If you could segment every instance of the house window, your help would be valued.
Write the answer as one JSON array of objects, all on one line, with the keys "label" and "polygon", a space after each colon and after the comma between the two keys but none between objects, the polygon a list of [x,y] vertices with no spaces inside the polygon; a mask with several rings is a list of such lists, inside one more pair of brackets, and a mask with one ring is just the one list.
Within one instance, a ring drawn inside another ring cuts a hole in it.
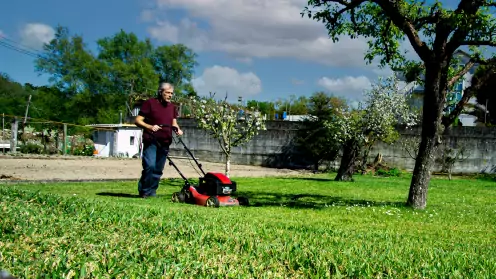
[{"label": "house window", "polygon": [[456,86],[455,88],[456,88],[455,90],[459,92],[463,91],[463,81],[459,81]]},{"label": "house window", "polygon": [[135,140],[135,138],[136,137],[132,136],[130,138],[130,145],[134,145],[135,143],[134,144]]}]

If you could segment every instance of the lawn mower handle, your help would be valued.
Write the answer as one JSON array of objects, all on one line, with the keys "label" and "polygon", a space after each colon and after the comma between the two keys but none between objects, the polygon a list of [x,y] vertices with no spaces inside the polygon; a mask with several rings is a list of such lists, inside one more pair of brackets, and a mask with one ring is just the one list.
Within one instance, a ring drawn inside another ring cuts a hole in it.
[{"label": "lawn mower handle", "polygon": [[178,130],[179,129],[175,126],[170,125],[166,124],[161,124],[156,126],[163,127],[171,127],[174,132],[177,132]]},{"label": "lawn mower handle", "polygon": [[[202,167],[202,164],[198,162],[194,155],[192,153],[182,140],[181,137],[178,137],[179,141],[183,145],[187,152],[193,159],[205,177],[206,174]],[[162,127],[171,127],[176,133],[178,130],[179,129],[175,126],[174,126],[167,124],[160,124],[157,126]]]}]

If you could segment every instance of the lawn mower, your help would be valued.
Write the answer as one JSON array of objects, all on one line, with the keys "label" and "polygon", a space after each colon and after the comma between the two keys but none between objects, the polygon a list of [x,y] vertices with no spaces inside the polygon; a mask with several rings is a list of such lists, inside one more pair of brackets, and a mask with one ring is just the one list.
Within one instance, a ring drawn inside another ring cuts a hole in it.
[{"label": "lawn mower", "polygon": [[[174,167],[184,181],[184,185],[181,190],[172,194],[171,201],[185,203],[193,204],[210,207],[231,206],[248,206],[249,204],[248,198],[242,197],[234,198],[230,195],[237,191],[237,185],[235,181],[231,181],[226,175],[218,172],[211,172],[205,173],[202,166],[182,140],[181,137],[176,137],[178,140],[184,147],[188,154],[194,161],[204,176],[199,178],[199,185],[192,185],[190,182],[179,169],[175,163],[167,156],[170,165]],[[171,125],[158,125],[161,127],[171,127]],[[172,126],[172,129],[177,133],[177,128]]]}]

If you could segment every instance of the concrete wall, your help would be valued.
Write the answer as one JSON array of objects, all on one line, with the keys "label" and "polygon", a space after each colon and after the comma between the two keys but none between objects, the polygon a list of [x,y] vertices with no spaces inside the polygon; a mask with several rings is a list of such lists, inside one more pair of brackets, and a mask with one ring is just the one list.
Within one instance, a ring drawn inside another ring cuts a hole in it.
[{"label": "concrete wall", "polygon": [[[232,154],[232,164],[261,165],[275,167],[283,167],[296,168],[305,166],[310,167],[311,163],[305,160],[304,154],[298,154],[291,144],[292,139],[301,122],[277,121],[267,121],[267,130],[262,132],[244,146],[234,148]],[[463,145],[467,148],[469,156],[465,161],[456,163],[453,172],[494,172],[496,168],[496,128],[472,127],[454,127],[443,139],[444,144],[453,148],[457,148]],[[224,157],[217,140],[210,136],[206,131],[200,130],[192,119],[179,119],[178,122],[185,133],[182,139],[188,147],[201,162],[222,162]],[[371,161],[380,152],[388,164],[412,171],[415,162],[399,143],[388,145],[381,143],[377,144],[371,151],[370,156]],[[171,155],[178,156],[188,156],[181,143],[176,143],[171,146]],[[401,132],[403,139],[416,136],[419,130]],[[437,165],[434,170],[439,170],[441,165]]]},{"label": "concrete wall", "polygon": [[[440,159],[445,148],[451,148],[455,150],[466,149],[463,159],[455,163],[453,167],[453,172],[458,173],[476,173],[485,172],[492,173],[496,172],[496,128],[476,127],[453,127],[442,136],[442,143],[439,147],[436,154],[438,159]],[[419,138],[420,128],[412,131],[402,131],[402,138],[394,144],[390,145],[382,143],[377,144],[371,151],[371,157],[381,153],[384,159],[391,164],[407,170],[413,170],[415,162],[410,156],[402,144],[400,140],[411,138]],[[442,167],[438,161],[434,167],[433,171],[440,171]]]}]

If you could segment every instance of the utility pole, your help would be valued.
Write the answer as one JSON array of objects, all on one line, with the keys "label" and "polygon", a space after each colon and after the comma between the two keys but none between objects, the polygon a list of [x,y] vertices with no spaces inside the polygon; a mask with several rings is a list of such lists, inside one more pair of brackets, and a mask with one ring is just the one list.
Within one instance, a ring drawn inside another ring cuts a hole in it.
[{"label": "utility pole", "polygon": [[25,125],[27,120],[28,112],[30,103],[32,96],[33,95],[29,95],[29,96],[26,109],[25,113],[24,122],[23,120],[23,125]]},{"label": "utility pole", "polygon": [[26,109],[24,118],[23,122],[22,133],[22,140],[24,143],[25,137],[26,139],[25,133],[25,129],[28,113],[31,99],[32,95],[29,95],[29,96]]}]

